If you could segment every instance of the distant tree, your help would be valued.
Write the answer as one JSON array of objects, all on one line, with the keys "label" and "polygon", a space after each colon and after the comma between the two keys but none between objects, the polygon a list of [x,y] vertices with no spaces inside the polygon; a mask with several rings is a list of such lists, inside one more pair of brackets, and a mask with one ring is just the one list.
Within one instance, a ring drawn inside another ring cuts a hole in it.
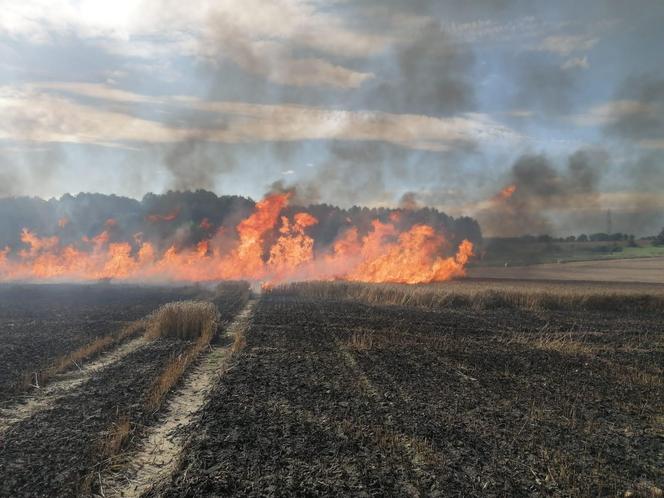
[{"label": "distant tree", "polygon": [[664,227],[659,234],[655,237],[653,241],[653,245],[658,246],[664,246]]},{"label": "distant tree", "polygon": [[585,234],[581,234],[577,239],[578,242],[588,242],[588,236]]},{"label": "distant tree", "polygon": [[577,240],[575,236],[573,235],[569,235],[565,240],[568,242],[575,242]]},{"label": "distant tree", "polygon": [[638,245],[635,240],[635,236],[633,235],[629,235],[628,240],[628,246],[631,247],[638,247]]}]

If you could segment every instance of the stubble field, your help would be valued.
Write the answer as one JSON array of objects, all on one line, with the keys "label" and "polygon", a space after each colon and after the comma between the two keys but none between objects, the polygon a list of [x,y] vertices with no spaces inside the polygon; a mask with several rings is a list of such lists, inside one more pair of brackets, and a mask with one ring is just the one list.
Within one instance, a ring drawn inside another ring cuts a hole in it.
[{"label": "stubble field", "polygon": [[[155,404],[146,401],[168,365],[189,352],[201,340],[138,334],[89,362],[93,363],[138,340],[144,343],[62,391],[23,393],[21,399],[9,396],[0,426],[0,494],[15,496],[296,496],[660,496],[664,483],[664,308],[661,289],[570,284],[564,290],[544,283],[523,285],[473,281],[459,284],[417,287],[311,283],[286,286],[252,297],[241,284],[201,297],[219,310],[221,318],[208,346],[199,348]],[[146,440],[159,442],[150,452],[169,456],[161,470],[145,465]],[[85,362],[52,380],[54,386],[86,371]],[[182,411],[180,400],[194,400],[191,411]],[[149,330],[154,324],[154,315],[145,320]],[[20,415],[26,404],[34,408]]]}]

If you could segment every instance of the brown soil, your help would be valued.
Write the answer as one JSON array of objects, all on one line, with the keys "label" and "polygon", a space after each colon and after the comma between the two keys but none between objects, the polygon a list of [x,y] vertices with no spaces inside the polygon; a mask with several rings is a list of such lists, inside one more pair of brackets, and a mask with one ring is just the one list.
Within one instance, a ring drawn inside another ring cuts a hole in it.
[{"label": "brown soil", "polygon": [[469,277],[480,278],[493,278],[547,280],[564,280],[618,282],[628,283],[633,282],[664,284],[664,258],[660,257],[653,258],[601,260],[552,264],[540,264],[525,266],[501,267],[482,267],[472,268],[469,272]]}]

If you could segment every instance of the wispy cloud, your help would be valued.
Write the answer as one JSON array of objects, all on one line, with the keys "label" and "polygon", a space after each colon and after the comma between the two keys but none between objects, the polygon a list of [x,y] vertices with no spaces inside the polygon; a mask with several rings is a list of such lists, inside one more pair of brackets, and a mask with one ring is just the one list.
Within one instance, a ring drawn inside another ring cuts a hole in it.
[{"label": "wispy cloud", "polygon": [[[335,140],[386,142],[417,150],[444,151],[472,148],[479,143],[520,141],[521,137],[509,128],[480,113],[468,113],[453,117],[437,118],[422,115],[343,110],[287,104],[265,105],[247,103],[203,100],[194,97],[176,96],[155,98],[103,86],[77,83],[49,83],[0,87],[0,113],[13,118],[0,122],[0,138],[22,141],[84,143],[123,146],[141,143],[161,143],[194,140],[227,143],[248,143],[268,141]],[[62,92],[79,95],[133,103],[160,104],[166,107],[177,107],[208,114],[215,113],[224,117],[224,126],[215,128],[178,127],[115,110],[108,110],[101,106],[86,105],[73,98],[66,97]]]},{"label": "wispy cloud", "polygon": [[[111,3],[100,0],[66,1],[27,0],[3,5],[3,13],[0,17],[0,35],[37,44],[49,43],[59,36],[72,34],[111,53],[127,57],[149,59],[182,56],[196,56],[208,61],[231,60],[244,69],[276,83],[300,86],[356,87],[374,75],[354,70],[329,60],[330,56],[345,58],[363,57],[384,49],[389,38],[383,35],[358,32],[348,28],[342,20],[316,3],[303,0],[248,0],[241,2],[230,0],[194,0],[184,3],[171,1],[166,9],[158,0],[121,0]],[[296,55],[298,49],[307,49],[317,54],[305,57]]]},{"label": "wispy cloud", "polygon": [[562,70],[577,69],[588,69],[589,65],[587,55],[582,57],[574,57],[567,60],[561,65]]},{"label": "wispy cloud", "polygon": [[545,37],[538,45],[533,48],[535,50],[549,52],[563,56],[567,56],[575,52],[584,52],[589,50],[595,46],[600,39],[595,36],[583,34],[581,35],[558,35]]},{"label": "wispy cloud", "polygon": [[615,100],[592,107],[586,111],[572,116],[571,119],[574,123],[580,126],[605,126],[616,122],[622,118],[630,116],[643,115],[650,115],[655,112],[655,108],[645,103],[633,100]]}]

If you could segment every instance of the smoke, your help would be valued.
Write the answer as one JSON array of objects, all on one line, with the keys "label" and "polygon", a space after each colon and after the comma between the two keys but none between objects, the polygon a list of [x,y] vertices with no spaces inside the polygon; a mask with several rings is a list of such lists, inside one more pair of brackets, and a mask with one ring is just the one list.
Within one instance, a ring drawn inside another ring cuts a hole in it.
[{"label": "smoke", "polygon": [[417,194],[414,192],[407,192],[402,195],[399,201],[399,208],[407,210],[415,210],[420,208],[420,205],[417,199]]},{"label": "smoke", "polygon": [[657,140],[664,149],[664,78],[653,75],[639,75],[641,76],[628,78],[616,95],[615,101],[624,103],[621,105],[616,105],[610,110],[605,132],[609,135],[647,145],[656,145]]},{"label": "smoke", "polygon": [[387,57],[381,58],[373,68],[376,78],[364,86],[362,94],[363,104],[370,108],[399,113],[413,113],[429,115],[447,115],[459,112],[470,111],[475,108],[475,84],[472,73],[475,65],[475,57],[469,45],[460,43],[442,29],[438,22],[430,21],[417,27],[408,39],[393,46]]},{"label": "smoke", "polygon": [[19,179],[15,168],[7,160],[3,160],[0,164],[0,198],[16,195],[17,191],[16,188],[19,183]]},{"label": "smoke", "polygon": [[35,192],[48,192],[50,187],[55,183],[62,165],[66,160],[66,155],[60,146],[56,144],[50,144],[45,147],[34,147],[30,146],[0,149],[0,197],[35,194]]},{"label": "smoke", "polygon": [[[508,188],[491,200],[488,205],[476,213],[485,232],[495,235],[506,236],[516,236],[526,234],[545,234],[565,227],[565,221],[570,222],[570,217],[575,219],[573,224],[578,226],[584,216],[595,216],[599,207],[599,195],[597,187],[608,163],[608,156],[604,151],[590,150],[580,150],[570,155],[564,169],[558,169],[546,155],[523,155],[512,166],[506,181]],[[574,207],[576,211],[569,214],[570,207]]]},{"label": "smoke", "polygon": [[519,109],[538,110],[550,115],[564,113],[570,110],[572,105],[572,97],[576,88],[578,75],[578,69],[563,69],[558,60],[553,57],[533,52],[527,52],[519,56],[516,70],[518,75],[517,84],[517,90],[514,100],[514,106]]},{"label": "smoke", "polygon": [[[197,140],[188,140],[168,146],[164,152],[163,161],[171,176],[170,188],[178,190],[215,189],[217,180],[220,175],[226,174],[234,170],[237,164],[235,156],[231,153],[230,148],[215,145],[208,142]],[[190,123],[194,126],[198,123]]]},{"label": "smoke", "polygon": [[312,171],[312,176],[297,183],[297,192],[302,204],[325,201],[344,206],[367,204],[384,204],[393,202],[393,196],[387,185],[388,179],[395,178],[405,179],[409,173],[404,165],[408,153],[402,148],[383,143],[367,142],[352,142],[332,141],[325,149],[325,158]]},{"label": "smoke", "polygon": [[664,187],[664,78],[653,74],[648,74],[628,78],[617,92],[613,105],[609,106],[604,132],[608,138],[617,138],[626,149],[635,151],[622,164],[623,187],[632,192],[631,196],[624,200],[628,210],[620,216],[624,225],[642,233],[656,233],[664,223],[664,209],[660,203],[653,204],[653,196],[659,197]]}]

